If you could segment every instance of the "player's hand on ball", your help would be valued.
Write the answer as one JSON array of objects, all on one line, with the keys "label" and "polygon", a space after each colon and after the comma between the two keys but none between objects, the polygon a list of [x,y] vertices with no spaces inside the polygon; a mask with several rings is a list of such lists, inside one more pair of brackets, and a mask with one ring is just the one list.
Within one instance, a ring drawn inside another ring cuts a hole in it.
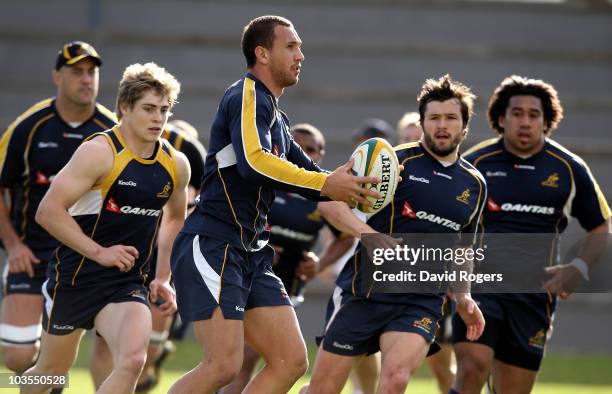
[{"label": "player's hand on ball", "polygon": [[122,272],[127,272],[131,270],[139,254],[137,249],[133,246],[119,245],[114,245],[107,248],[102,248],[96,255],[93,260],[106,267],[117,267]]},{"label": "player's hand on ball", "polygon": [[152,303],[158,306],[161,312],[166,316],[170,316],[177,310],[176,297],[175,291],[168,281],[164,281],[159,279],[154,279],[149,286],[149,298]]},{"label": "player's hand on ball", "polygon": [[381,181],[378,177],[362,176],[355,176],[350,173],[351,169],[354,163],[354,159],[352,157],[348,162],[338,168],[329,175],[321,191],[321,195],[328,197],[333,200],[346,202],[349,206],[353,206],[357,203],[361,203],[369,206],[370,204],[366,197],[371,197],[375,199],[380,197],[380,193],[367,189],[364,185],[368,183],[377,183]]},{"label": "player's hand on ball", "polygon": [[477,340],[483,333],[485,325],[485,321],[482,313],[478,306],[469,293],[460,293],[455,295],[457,311],[467,327],[466,338],[471,341]]}]

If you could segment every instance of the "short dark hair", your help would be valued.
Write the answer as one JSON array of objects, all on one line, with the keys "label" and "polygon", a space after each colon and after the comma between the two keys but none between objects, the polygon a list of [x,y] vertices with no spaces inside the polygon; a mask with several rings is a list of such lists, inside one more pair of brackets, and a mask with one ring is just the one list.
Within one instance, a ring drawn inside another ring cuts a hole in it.
[{"label": "short dark hair", "polygon": [[447,74],[437,80],[431,79],[427,79],[423,85],[417,99],[419,106],[419,112],[421,125],[424,125],[425,111],[428,103],[432,101],[439,101],[441,102],[456,98],[460,101],[463,129],[467,130],[468,124],[473,111],[474,101],[476,97],[472,92],[470,88],[463,84],[453,80],[449,74]]},{"label": "short dark hair", "polygon": [[326,142],[323,133],[317,128],[311,124],[307,123],[301,123],[295,125],[291,127],[291,133],[295,135],[296,133],[298,134],[309,135],[313,137],[317,142],[319,146],[319,150],[321,151],[325,150]]},{"label": "short dark hair", "polygon": [[250,21],[244,28],[241,41],[242,50],[246,60],[247,67],[253,67],[256,62],[255,50],[258,45],[269,49],[273,48],[274,34],[275,27],[279,25],[289,27],[293,26],[290,20],[280,16],[270,15],[258,17]]},{"label": "short dark hair", "polygon": [[511,97],[519,95],[533,96],[539,98],[542,105],[544,120],[548,133],[552,132],[556,128],[563,117],[563,109],[556,90],[553,86],[541,80],[513,75],[505,78],[495,90],[489,101],[487,111],[489,126],[500,134],[504,133],[504,129],[499,123],[500,116],[504,115],[507,109]]}]

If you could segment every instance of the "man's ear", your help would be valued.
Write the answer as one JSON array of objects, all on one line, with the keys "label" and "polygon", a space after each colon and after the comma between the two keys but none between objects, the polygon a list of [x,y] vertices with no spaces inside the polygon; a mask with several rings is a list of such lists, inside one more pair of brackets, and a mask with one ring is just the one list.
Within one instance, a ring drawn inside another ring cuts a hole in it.
[{"label": "man's ear", "polygon": [[269,62],[269,52],[265,47],[261,46],[256,46],[255,51],[256,61],[262,64],[267,65]]},{"label": "man's ear", "polygon": [[59,87],[60,73],[58,70],[53,69],[52,72],[52,78],[53,82],[57,88],[58,85]]},{"label": "man's ear", "polygon": [[122,117],[126,114],[129,109],[129,107],[128,103],[124,102],[119,104],[118,108],[122,116]]}]

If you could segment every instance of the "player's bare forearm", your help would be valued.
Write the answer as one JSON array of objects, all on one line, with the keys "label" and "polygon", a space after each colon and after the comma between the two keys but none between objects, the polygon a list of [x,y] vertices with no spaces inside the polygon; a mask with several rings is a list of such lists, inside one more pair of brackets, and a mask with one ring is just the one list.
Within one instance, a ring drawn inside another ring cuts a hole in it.
[{"label": "player's bare forearm", "polygon": [[97,137],[90,141],[84,142],[76,151],[68,163],[56,176],[47,192],[39,205],[36,215],[35,220],[56,239],[87,258],[100,263],[100,254],[104,252],[104,248],[87,236],[72,216],[68,213],[68,209],[72,206],[110,172],[113,164],[113,154],[109,143],[102,137]]},{"label": "player's bare forearm", "polygon": [[330,223],[339,230],[361,240],[361,234],[366,233],[377,233],[372,228],[357,217],[348,206],[346,203],[335,201],[327,201],[318,203],[318,209],[322,216]]},{"label": "player's bare forearm", "polygon": [[62,205],[47,194],[40,203],[35,218],[37,223],[43,227],[47,232],[62,243],[89,259],[96,261],[96,257],[102,249],[102,247],[85,234],[77,223]]},{"label": "player's bare forearm", "polygon": [[341,236],[334,239],[329,245],[321,257],[319,263],[318,270],[321,271],[325,270],[328,267],[333,264],[349,250],[352,246],[354,242],[354,237],[348,236]]},{"label": "player's bare forearm", "polygon": [[609,235],[611,231],[610,226],[610,219],[607,219],[605,222],[591,230],[586,235],[584,241],[578,254],[579,257],[589,265],[591,265],[597,262],[605,252],[609,241]]},{"label": "player's bare forearm", "polygon": [[170,264],[170,260],[173,242],[182,227],[184,220],[184,216],[181,217],[164,219],[159,229],[158,246],[158,253],[156,270],[155,274],[155,278],[164,281],[168,281],[171,275]]},{"label": "player's bare forearm", "polygon": [[158,242],[158,257],[156,271],[156,279],[168,281],[171,275],[170,266],[170,260],[173,242],[183,225],[185,218],[187,206],[188,192],[188,183],[191,173],[189,163],[186,157],[181,152],[176,152],[177,164],[177,184],[174,191],[166,203],[163,209],[163,213],[162,222],[159,229]]},{"label": "player's bare forearm", "polygon": [[5,196],[8,189],[0,188],[0,237],[7,248],[12,247],[15,243],[21,242],[20,238],[17,234],[13,226],[9,216],[9,209],[5,202]]},{"label": "player's bare forearm", "polygon": [[[469,281],[462,281],[458,280],[450,283],[450,289],[453,294],[455,298],[459,298],[467,296],[470,297],[471,285]],[[452,264],[452,270],[457,272],[457,278],[468,277],[473,271],[473,260],[466,257],[462,263],[455,261]],[[461,272],[464,272],[468,275],[461,275]],[[461,255],[466,256],[465,252]]]}]

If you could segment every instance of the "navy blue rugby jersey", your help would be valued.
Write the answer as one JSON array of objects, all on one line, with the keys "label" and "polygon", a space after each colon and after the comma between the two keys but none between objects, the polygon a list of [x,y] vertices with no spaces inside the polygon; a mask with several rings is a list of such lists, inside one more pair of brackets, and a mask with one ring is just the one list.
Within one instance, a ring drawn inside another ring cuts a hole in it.
[{"label": "navy blue rugby jersey", "polygon": [[117,123],[115,115],[100,104],[96,104],[95,111],[91,118],[77,127],[72,127],[59,116],[55,106],[55,99],[49,98],[34,105],[17,118],[7,129],[0,140],[0,186],[10,190],[11,199],[10,203],[11,207],[10,215],[12,223],[17,233],[39,259],[48,260],[59,243],[34,221],[34,217],[39,204],[55,175],[63,168],[82,141],[93,134],[110,128]]},{"label": "navy blue rugby jersey", "polygon": [[[530,272],[522,277],[523,284],[537,290],[544,279],[540,268],[560,263],[560,252],[559,235],[566,229],[570,216],[576,217],[583,228],[588,231],[600,225],[610,217],[610,209],[597,183],[583,160],[553,140],[547,139],[541,151],[527,158],[518,157],[506,150],[502,138],[494,138],[482,142],[466,152],[465,157],[486,177],[489,193],[482,223],[484,233],[531,233],[550,234],[550,237],[537,236],[530,240],[519,236],[518,241],[513,242],[514,237],[507,239],[486,239],[489,260],[504,265],[519,261],[529,266],[513,264],[518,276],[528,268]],[[504,297],[525,300],[546,297],[545,293],[525,294],[505,293]]]},{"label": "navy blue rugby jersey", "polygon": [[[317,240],[319,232],[327,223],[317,210],[317,203],[307,199],[295,193],[280,191],[276,195],[268,216],[268,228],[270,232],[270,244],[281,247],[278,264],[273,267],[274,272],[284,280],[289,295],[296,295],[304,284],[295,280],[288,287],[286,281],[295,277],[295,272],[299,262],[302,258],[304,252],[311,250]],[[332,226],[329,227],[335,235],[340,236],[339,232]]]},{"label": "navy blue rugby jersey", "polygon": [[[369,218],[367,222],[373,229],[381,233],[402,233],[417,234],[440,233],[457,234],[457,242],[464,245],[471,245],[475,240],[479,221],[486,201],[487,187],[482,175],[469,163],[461,157],[453,164],[445,166],[423,148],[420,142],[399,145],[395,149],[400,163],[405,166],[401,174],[402,180],[398,185],[394,198],[391,203],[382,210]],[[337,284],[345,291],[383,301],[392,302],[404,302],[410,299],[402,294],[374,294],[362,289],[359,269],[362,245],[360,243],[355,254],[348,260],[337,280]]]},{"label": "navy blue rugby jersey", "polygon": [[245,77],[228,88],[221,100],[211,128],[210,141],[199,200],[195,210],[187,219],[183,231],[189,233],[203,235],[222,240],[245,251],[258,251],[267,244],[268,236],[265,226],[268,212],[274,199],[274,189],[290,191],[315,199],[319,197],[327,176],[302,150],[292,137],[288,118],[278,107],[277,100],[264,84],[248,72]]},{"label": "navy blue rugby jersey", "polygon": [[163,138],[158,141],[154,155],[149,159],[140,158],[130,150],[123,140],[117,126],[101,134],[107,139],[114,152],[114,164],[112,169],[100,185],[95,186],[84,195],[69,209],[69,213],[79,225],[85,234],[104,247],[120,244],[134,247],[139,251],[139,256],[131,270],[127,273],[121,272],[115,267],[106,267],[86,258],[63,244],[58,247],[49,265],[47,275],[56,285],[67,286],[79,286],[101,284],[111,280],[115,283],[126,281],[143,281],[148,268],[162,214],[162,208],[174,190],[177,180],[177,167],[174,148]]},{"label": "navy blue rugby jersey", "polygon": [[483,174],[487,182],[489,191],[487,205],[483,217],[484,231],[492,233],[561,233],[566,229],[570,215],[576,217],[584,229],[588,231],[600,225],[610,217],[610,209],[597,183],[583,160],[553,140],[547,139],[541,151],[527,158],[522,158],[514,155],[506,150],[502,138],[494,138],[478,144],[463,155]]},{"label": "navy blue rugby jersey", "polygon": [[191,177],[188,183],[197,190],[200,190],[201,182],[204,170],[204,164],[206,155],[206,151],[200,141],[187,134],[179,128],[171,124],[167,124],[162,134],[162,138],[166,139],[175,149],[185,154],[191,169]]}]

